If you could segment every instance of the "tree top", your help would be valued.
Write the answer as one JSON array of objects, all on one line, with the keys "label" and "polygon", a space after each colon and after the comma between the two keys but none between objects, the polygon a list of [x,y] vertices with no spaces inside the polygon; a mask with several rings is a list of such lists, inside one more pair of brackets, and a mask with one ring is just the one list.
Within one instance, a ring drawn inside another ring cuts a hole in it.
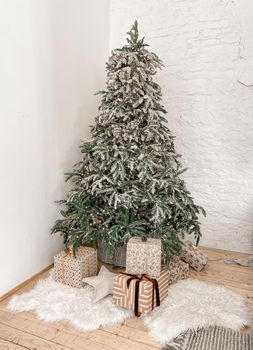
[{"label": "tree top", "polygon": [[138,23],[138,22],[136,19],[133,24],[130,31],[128,32],[127,33],[128,37],[127,38],[128,45],[122,46],[124,47],[120,50],[129,51],[138,51],[143,48],[149,46],[149,45],[144,43],[144,41],[145,37],[139,38]]}]

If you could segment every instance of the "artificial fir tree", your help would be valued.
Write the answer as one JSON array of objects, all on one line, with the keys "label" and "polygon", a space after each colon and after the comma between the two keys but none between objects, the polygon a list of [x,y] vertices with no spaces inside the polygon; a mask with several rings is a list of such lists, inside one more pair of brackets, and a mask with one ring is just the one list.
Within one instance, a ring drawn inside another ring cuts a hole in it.
[{"label": "artificial fir tree", "polygon": [[106,68],[107,72],[106,91],[101,91],[102,99],[95,125],[91,129],[91,139],[81,144],[82,160],[73,167],[73,171],[67,174],[67,180],[73,180],[75,186],[68,194],[66,200],[60,202],[66,206],[61,212],[64,217],[56,222],[51,232],[62,232],[66,246],[73,246],[74,252],[81,243],[96,243],[102,239],[112,250],[125,243],[132,236],[161,237],[164,261],[168,262],[171,255],[180,250],[182,237],[186,234],[193,234],[198,241],[201,235],[198,217],[200,211],[204,213],[203,209],[195,204],[180,175],[183,171],[174,147],[174,139],[169,129],[165,126],[166,120],[163,116],[166,112],[161,102],[162,95],[160,87],[152,78],[163,65],[155,53],[149,52],[143,38],[139,39],[137,21],[128,34],[127,45],[113,51]]}]

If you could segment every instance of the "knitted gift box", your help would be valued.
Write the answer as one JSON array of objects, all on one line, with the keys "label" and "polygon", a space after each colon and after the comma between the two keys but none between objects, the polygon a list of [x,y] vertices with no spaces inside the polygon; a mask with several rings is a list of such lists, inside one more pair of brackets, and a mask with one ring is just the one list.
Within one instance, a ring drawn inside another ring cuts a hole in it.
[{"label": "knitted gift box", "polygon": [[131,309],[133,310],[136,316],[140,316],[141,314],[150,312],[154,307],[159,306],[162,301],[167,296],[168,292],[168,282],[169,274],[168,270],[163,269],[160,276],[155,279],[149,276],[145,275],[134,275],[126,274],[122,273],[115,275],[113,287],[113,303],[124,308]]},{"label": "knitted gift box", "polygon": [[97,250],[90,247],[82,247],[82,246],[77,249],[76,257],[74,257],[70,250],[63,251],[54,256],[54,277],[55,281],[63,283],[73,287],[81,288],[83,285],[82,279],[85,277],[93,276],[97,274]]},{"label": "knitted gift box", "polygon": [[180,254],[181,259],[187,263],[194,269],[198,271],[201,271],[207,263],[209,257],[191,243],[190,241],[186,241],[183,246],[182,248],[181,255]]},{"label": "knitted gift box", "polygon": [[170,284],[174,283],[178,280],[187,279],[189,276],[189,265],[181,260],[178,256],[173,256],[168,266],[169,278],[168,283]]},{"label": "knitted gift box", "polygon": [[127,244],[126,265],[126,272],[132,274],[146,274],[153,277],[159,277],[161,272],[161,239],[148,238],[144,241],[142,237],[133,237],[129,239]]}]

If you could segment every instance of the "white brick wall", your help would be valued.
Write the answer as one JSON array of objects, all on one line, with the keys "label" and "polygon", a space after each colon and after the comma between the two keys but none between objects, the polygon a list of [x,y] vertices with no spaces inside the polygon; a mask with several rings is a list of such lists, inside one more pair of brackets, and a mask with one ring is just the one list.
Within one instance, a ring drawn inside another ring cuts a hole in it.
[{"label": "white brick wall", "polygon": [[204,206],[207,212],[207,218],[202,220],[203,238],[201,244],[209,246],[245,252],[253,252],[253,38],[253,26],[252,22],[253,4],[252,0],[229,1],[221,0],[111,0],[111,48],[120,47],[125,41],[125,34],[130,28],[134,20],[138,20],[141,34],[146,37],[151,49],[159,55],[165,66],[157,78],[163,89],[164,103],[168,111],[169,126],[176,137],[176,147],[182,154],[182,161],[189,169],[184,178],[197,203]]}]

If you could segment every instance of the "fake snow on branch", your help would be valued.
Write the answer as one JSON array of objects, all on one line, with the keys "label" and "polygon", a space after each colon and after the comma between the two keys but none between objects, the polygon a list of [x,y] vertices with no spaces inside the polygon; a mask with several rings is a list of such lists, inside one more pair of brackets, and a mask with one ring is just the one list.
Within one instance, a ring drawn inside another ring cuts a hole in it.
[{"label": "fake snow on branch", "polygon": [[161,102],[162,98],[161,87],[153,80],[157,70],[162,68],[162,63],[156,54],[149,52],[143,38],[139,38],[138,24],[136,21],[128,34],[127,45],[113,51],[106,66],[107,75],[105,91],[101,91],[101,104],[94,125],[91,129],[91,139],[83,142],[81,146],[82,158],[67,175],[67,180],[73,181],[74,187],[68,194],[64,204],[66,209],[61,211],[63,218],[57,220],[52,230],[53,233],[59,232],[63,235],[65,244],[76,249],[81,243],[91,243],[95,245],[102,239],[112,250],[127,242],[131,236],[161,237],[164,262],[168,262],[171,256],[181,250],[181,239],[188,234],[193,234],[198,241],[201,235],[198,217],[201,212],[205,215],[204,209],[195,203],[183,180],[179,176],[184,171],[179,160],[180,156],[176,151],[174,145],[174,138],[166,125],[165,110]]}]

